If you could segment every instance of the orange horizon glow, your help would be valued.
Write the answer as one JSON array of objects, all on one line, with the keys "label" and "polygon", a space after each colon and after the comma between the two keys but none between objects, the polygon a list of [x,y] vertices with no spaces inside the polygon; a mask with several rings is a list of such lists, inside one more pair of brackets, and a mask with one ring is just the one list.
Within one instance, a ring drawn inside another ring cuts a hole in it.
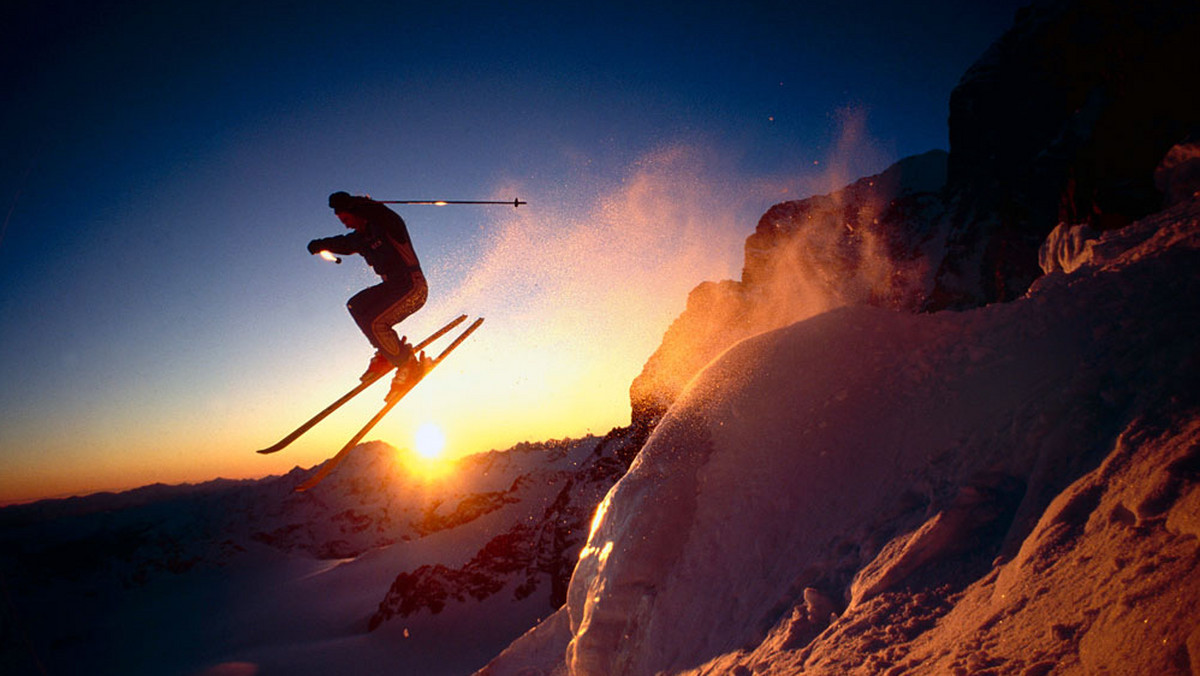
[{"label": "orange horizon glow", "polygon": [[[486,323],[364,438],[420,453],[414,434],[432,420],[446,438],[437,463],[529,442],[600,435],[630,422],[629,387],[685,305],[689,292],[703,281],[730,279],[740,267],[742,242],[753,226],[738,219],[746,200],[776,201],[778,185],[748,186],[712,176],[714,158],[706,149],[677,145],[646,155],[606,192],[583,195],[547,195],[535,209],[489,211],[481,249],[455,252],[464,258],[427,261],[431,301],[397,329],[411,337],[425,336],[459,313],[486,317]],[[370,348],[339,307],[322,310],[322,318],[340,322],[323,333],[297,334],[315,359],[296,369],[296,354],[249,345],[246,349],[265,358],[246,360],[239,373],[205,382],[154,372],[156,387],[132,379],[117,396],[83,402],[88,407],[64,417],[62,428],[8,431],[5,438],[31,448],[0,476],[0,503],[128,489],[150,484],[199,483],[217,478],[255,479],[318,465],[333,455],[379,407],[386,387],[371,388],[281,452],[265,456],[253,452],[272,444],[350,388],[370,357]],[[455,271],[455,287],[438,289],[448,270]],[[496,194],[524,193],[524,185],[503,185]],[[452,338],[451,334],[428,348],[432,357]],[[349,290],[370,279],[365,269]],[[337,340],[318,343],[327,334]]]}]

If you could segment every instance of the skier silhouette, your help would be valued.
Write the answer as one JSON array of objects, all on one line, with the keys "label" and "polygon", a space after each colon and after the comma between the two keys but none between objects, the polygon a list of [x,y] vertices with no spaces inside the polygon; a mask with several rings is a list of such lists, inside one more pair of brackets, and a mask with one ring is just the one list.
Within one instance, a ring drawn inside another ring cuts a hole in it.
[{"label": "skier silhouette", "polygon": [[403,219],[383,204],[364,196],[356,196],[340,191],[329,195],[329,205],[342,223],[353,232],[332,237],[312,240],[308,245],[308,251],[314,255],[324,251],[341,255],[359,254],[382,279],[381,283],[367,288],[354,295],[347,303],[348,310],[376,351],[360,380],[379,378],[394,366],[397,370],[390,392],[395,392],[408,378],[419,374],[421,365],[408,341],[397,334],[393,327],[422,307],[427,299],[428,287]]}]

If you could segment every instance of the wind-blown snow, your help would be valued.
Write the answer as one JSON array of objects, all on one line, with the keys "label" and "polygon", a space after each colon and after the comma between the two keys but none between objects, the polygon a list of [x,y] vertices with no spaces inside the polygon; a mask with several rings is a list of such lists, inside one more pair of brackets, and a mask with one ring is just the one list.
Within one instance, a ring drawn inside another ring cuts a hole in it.
[{"label": "wind-blown snow", "polygon": [[[1193,407],[1197,371],[1199,202],[1192,202],[1091,242],[1055,237],[1045,257],[1053,271],[1019,301],[966,312],[913,315],[866,307],[845,307],[737,344],[694,379],[652,435],[628,473],[605,498],[577,567],[563,612],[494,661],[488,673],[652,674],[697,668],[716,657],[760,645],[796,609],[830,606],[848,614],[932,562],[964,554],[980,576],[1016,553],[1054,497],[1076,478],[1096,467],[1134,419],[1147,414]],[[801,646],[828,623],[818,616]]]}]

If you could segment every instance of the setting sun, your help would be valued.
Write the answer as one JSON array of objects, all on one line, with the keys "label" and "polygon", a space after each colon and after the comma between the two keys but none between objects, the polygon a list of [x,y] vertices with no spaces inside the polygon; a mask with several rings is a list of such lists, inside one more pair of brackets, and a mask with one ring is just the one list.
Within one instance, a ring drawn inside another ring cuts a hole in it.
[{"label": "setting sun", "polygon": [[432,422],[426,422],[419,427],[415,436],[415,451],[420,457],[428,459],[437,458],[443,451],[446,441],[445,436],[438,425]]}]

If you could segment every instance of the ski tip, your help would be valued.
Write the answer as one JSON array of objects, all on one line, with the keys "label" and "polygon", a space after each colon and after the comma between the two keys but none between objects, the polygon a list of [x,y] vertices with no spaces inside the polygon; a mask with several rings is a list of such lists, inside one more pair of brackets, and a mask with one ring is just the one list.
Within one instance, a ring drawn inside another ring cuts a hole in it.
[{"label": "ski tip", "polygon": [[303,481],[294,487],[293,492],[299,493],[303,493],[314,487],[321,482],[325,475],[319,471],[317,473]]}]

